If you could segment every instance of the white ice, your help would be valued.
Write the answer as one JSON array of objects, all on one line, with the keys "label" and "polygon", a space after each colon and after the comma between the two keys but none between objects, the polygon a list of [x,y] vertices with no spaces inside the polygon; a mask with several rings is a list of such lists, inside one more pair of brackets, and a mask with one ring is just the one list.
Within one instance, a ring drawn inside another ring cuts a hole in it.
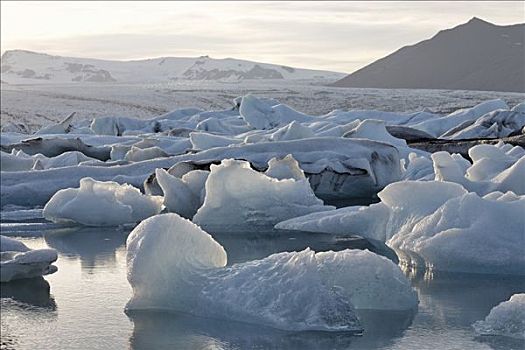
[{"label": "white ice", "polygon": [[502,336],[525,339],[525,293],[511,295],[509,300],[503,302],[493,308],[484,320],[475,322],[473,326],[477,333],[484,336]]},{"label": "white ice", "polygon": [[478,145],[469,149],[469,155],[473,162],[472,164],[458,155],[452,155],[446,152],[437,152],[432,154],[433,165],[435,174],[435,180],[440,181],[448,181],[458,183],[470,191],[483,195],[495,191],[502,191],[500,192],[512,191],[517,194],[525,194],[525,155],[525,151],[519,146],[509,148],[501,143],[496,145]]},{"label": "white ice", "polygon": [[58,268],[51,264],[57,260],[57,252],[53,249],[41,249],[31,250],[26,245],[19,241],[12,238],[0,235],[0,282],[7,282],[18,279],[32,278],[54,273]]},{"label": "white ice", "polygon": [[127,240],[127,254],[128,280],[133,288],[133,295],[127,306],[128,309],[170,309],[208,317],[225,318],[246,322],[262,324],[286,330],[358,331],[362,329],[353,307],[354,302],[362,308],[410,308],[417,305],[416,295],[399,268],[387,259],[366,251],[352,251],[316,253],[308,249],[298,252],[274,254],[264,259],[227,266],[227,255],[223,248],[209,235],[193,223],[174,214],[161,214],[145,220],[134,229]]},{"label": "white ice", "polygon": [[411,127],[424,131],[433,136],[438,137],[444,134],[449,130],[467,121],[475,120],[490,112],[500,109],[509,109],[508,105],[501,99],[496,99],[483,102],[471,108],[461,109],[442,117],[429,119],[420,123],[411,125]]},{"label": "white ice", "polygon": [[277,224],[275,228],[330,233],[353,233],[371,239],[383,241],[396,250],[405,263],[417,265],[425,265],[435,270],[459,272],[520,274],[525,273],[525,257],[522,253],[525,245],[525,216],[525,196],[518,196],[511,192],[506,193],[494,192],[484,197],[468,192],[459,184],[435,181],[405,181],[392,184],[379,193],[380,203],[361,207],[349,207],[295,218]]},{"label": "white ice", "polygon": [[137,187],[141,187],[145,179],[158,168],[168,168],[180,162],[191,162],[204,165],[217,162],[229,158],[248,160],[254,168],[263,171],[268,167],[268,162],[271,158],[282,157],[291,154],[296,159],[310,181],[311,186],[318,195],[338,197],[368,197],[373,196],[386,185],[402,178],[398,150],[392,146],[367,140],[330,137],[317,137],[308,139],[220,147],[201,152],[138,162],[125,165],[101,167],[86,164],[73,167],[66,167],[42,171],[1,172],[1,193],[3,205],[12,204],[28,206],[44,205],[57,190],[78,186],[81,177],[90,177],[99,181],[113,181],[121,183],[129,183]]},{"label": "white ice", "polygon": [[80,181],[80,188],[70,188],[58,191],[47,203],[44,208],[43,214],[46,219],[55,222],[73,222],[90,226],[115,226],[123,224],[132,224],[159,213],[162,208],[162,197],[142,195],[138,189],[126,184],[120,185],[114,182],[102,182],[83,177]]},{"label": "white ice", "polygon": [[331,210],[335,207],[323,205],[323,201],[316,197],[306,178],[299,179],[289,178],[280,180],[253,170],[248,162],[227,159],[222,161],[220,165],[211,165],[211,172],[206,181],[206,193],[204,204],[199,209],[193,219],[195,223],[205,226],[217,226],[246,227],[275,225],[279,221],[313,212]]}]

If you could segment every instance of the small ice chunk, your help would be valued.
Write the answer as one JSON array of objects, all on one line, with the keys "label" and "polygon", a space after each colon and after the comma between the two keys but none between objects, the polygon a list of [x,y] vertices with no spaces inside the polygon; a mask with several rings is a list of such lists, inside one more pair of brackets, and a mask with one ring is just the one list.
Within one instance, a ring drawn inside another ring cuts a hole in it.
[{"label": "small ice chunk", "polygon": [[125,155],[124,159],[128,161],[138,162],[140,161],[152,159],[170,156],[162,149],[156,146],[145,148],[140,148],[133,145],[130,150]]},{"label": "small ice chunk", "polygon": [[82,178],[80,182],[80,188],[71,188],[58,191],[48,202],[44,207],[43,214],[46,219],[56,222],[74,222],[90,226],[114,226],[125,224],[135,223],[160,212],[162,208],[162,197],[144,195],[136,188],[127,184],[121,185],[115,182],[103,182],[94,180],[90,178]]},{"label": "small ice chunk", "polygon": [[305,175],[303,171],[300,167],[298,162],[295,160],[291,154],[289,154],[282,159],[274,158],[270,159],[268,163],[268,168],[264,174],[268,176],[280,180],[286,179],[290,179],[301,180],[306,179]]},{"label": "small ice chunk", "polygon": [[164,198],[164,204],[168,211],[176,213],[185,218],[191,219],[196,213],[200,203],[200,197],[195,194],[185,181],[179,178],[169,174],[166,170],[160,168],[155,170],[156,179],[163,192]]},{"label": "small ice chunk", "polygon": [[504,336],[525,339],[525,293],[511,295],[510,299],[501,303],[493,308],[484,320],[475,322],[473,326],[476,332],[481,335],[498,336]]},{"label": "small ice chunk", "polygon": [[363,138],[386,143],[390,144],[397,147],[407,147],[407,144],[405,140],[397,138],[391,135],[386,129],[386,122],[380,120],[366,119],[358,124],[355,128],[349,131],[343,135],[343,137],[352,138]]},{"label": "small ice chunk", "polygon": [[23,243],[15,239],[0,235],[0,282],[8,282],[12,280],[38,277],[56,272],[57,268],[52,263],[57,260],[57,252],[53,249],[41,249],[31,250]]}]

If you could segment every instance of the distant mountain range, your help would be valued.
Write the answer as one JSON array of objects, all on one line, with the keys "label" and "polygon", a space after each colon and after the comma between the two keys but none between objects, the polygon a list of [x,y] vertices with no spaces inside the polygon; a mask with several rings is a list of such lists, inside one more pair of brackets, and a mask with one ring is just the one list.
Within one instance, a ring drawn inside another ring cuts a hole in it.
[{"label": "distant mountain range", "polygon": [[333,86],[367,88],[409,88],[471,90],[492,91],[525,92],[525,23],[505,26],[496,25],[474,17],[466,23],[453,28],[438,32],[434,37],[411,46],[406,46],[389,55],[374,62],[334,83]]},{"label": "distant mountain range", "polygon": [[222,59],[215,59],[205,56],[195,58],[179,57],[168,57],[151,59],[127,61],[106,60],[55,56],[23,50],[10,50],[3,54],[1,60],[1,80],[5,83],[60,83],[83,82],[99,82],[146,83],[182,80],[199,80],[229,82],[237,82],[245,80],[270,79],[281,80],[321,80],[325,82],[334,81],[343,77],[344,73],[316,70],[302,69],[286,66],[248,61],[230,58]]}]

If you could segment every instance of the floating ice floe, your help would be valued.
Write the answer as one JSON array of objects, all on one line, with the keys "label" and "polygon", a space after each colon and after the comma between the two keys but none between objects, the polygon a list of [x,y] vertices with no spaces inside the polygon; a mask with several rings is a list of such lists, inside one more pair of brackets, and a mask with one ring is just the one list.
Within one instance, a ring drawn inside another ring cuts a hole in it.
[{"label": "floating ice floe", "polygon": [[207,150],[213,148],[220,147],[224,147],[235,144],[242,143],[242,140],[235,139],[231,137],[229,137],[201,132],[191,132],[189,135],[193,151],[194,150]]},{"label": "floating ice floe", "polygon": [[57,252],[53,249],[41,249],[31,250],[23,243],[15,239],[0,235],[0,282],[8,282],[12,280],[37,277],[53,273],[57,271],[57,267],[51,264],[57,260]]},{"label": "floating ice floe", "polygon": [[365,207],[350,207],[319,213],[315,213],[278,223],[275,228],[282,229],[332,233],[353,233],[369,239],[382,241],[395,250],[404,262],[416,265],[425,265],[439,271],[486,273],[525,274],[525,256],[522,251],[525,244],[525,215],[525,196],[518,196],[511,192],[504,193],[494,192],[482,197],[474,193],[468,193],[460,184],[434,181],[406,181],[391,184],[378,194],[382,202]]},{"label": "floating ice floe", "polygon": [[475,120],[470,120],[450,130],[441,136],[442,138],[451,139],[493,138],[502,138],[521,131],[525,125],[525,103],[521,103],[513,108],[512,110],[497,110],[490,112]]},{"label": "floating ice floe", "polygon": [[505,110],[509,108],[507,104],[502,99],[496,99],[483,102],[473,107],[465,109],[461,109],[442,117],[429,119],[416,124],[411,125],[411,127],[421,130],[435,137],[438,137],[446,133],[450,130],[465,122],[474,121],[486,114],[501,109]]},{"label": "floating ice floe", "polygon": [[70,132],[73,127],[72,126],[71,122],[76,112],[72,112],[74,113],[69,114],[66,118],[58,123],[49,125],[45,127],[42,128],[35,133],[36,135],[49,134],[65,134]]},{"label": "floating ice floe", "polygon": [[[201,226],[238,227],[272,226],[279,222],[293,217],[307,214],[313,212],[331,210],[335,207],[324,205],[322,200],[317,198],[304,175],[298,179],[293,178],[277,179],[251,169],[249,162],[227,159],[222,161],[220,165],[211,165],[211,172],[206,181],[206,194],[204,202],[192,220]],[[292,167],[287,171],[294,176],[301,176],[300,168],[294,163],[288,162]],[[284,174],[282,169],[276,176]]]},{"label": "floating ice floe", "polygon": [[493,308],[487,317],[482,321],[478,321],[473,324],[474,329],[478,334],[486,336],[502,336],[525,339],[525,293],[511,295],[510,299],[501,303]]},{"label": "floating ice floe", "polygon": [[525,191],[525,152],[522,148],[518,146],[509,148],[502,144],[498,145],[478,145],[469,149],[469,155],[473,162],[472,164],[460,156],[455,156],[445,152],[436,152],[431,155],[436,180],[441,181],[457,182],[470,191],[483,195],[495,191],[502,191],[500,192],[512,191],[516,194],[523,195]]},{"label": "floating ice floe", "polygon": [[268,176],[279,180],[288,179],[293,179],[298,181],[306,178],[304,173],[302,169],[300,168],[299,164],[290,153],[283,158],[273,158],[269,160],[268,164],[268,168],[264,174]]},{"label": "floating ice floe", "polygon": [[163,169],[157,169],[155,173],[156,179],[162,190],[164,198],[164,204],[167,210],[178,214],[185,218],[191,219],[195,214],[204,201],[205,191],[205,183],[209,175],[209,171],[197,170],[190,171],[178,177],[172,175]]},{"label": "floating ice floe", "polygon": [[137,162],[127,165],[105,167],[84,165],[45,170],[40,172],[28,171],[13,173],[1,172],[1,187],[2,205],[13,204],[28,206],[43,205],[59,190],[78,186],[80,179],[84,177],[91,177],[98,181],[112,181],[131,184],[137,187],[142,187],[145,180],[158,168],[169,168],[180,162],[191,162],[204,167],[228,158],[248,160],[254,169],[262,171],[267,169],[269,160],[276,157],[281,158],[290,154],[299,162],[317,196],[340,198],[371,197],[388,184],[402,178],[398,150],[393,146],[368,140],[324,137],[307,139],[232,146],[215,148],[197,153]]},{"label": "floating ice floe", "polygon": [[82,153],[88,157],[97,159],[103,161],[110,160],[110,147],[96,146],[89,145],[83,142],[81,138],[64,138],[54,137],[52,138],[38,137],[36,138],[25,139],[17,143],[2,145],[2,150],[5,152],[10,152],[14,149],[18,151],[22,151],[29,155],[41,154],[47,157],[55,157],[69,151],[77,151]]},{"label": "floating ice floe", "polygon": [[165,151],[160,148],[156,146],[145,148],[141,148],[132,146],[130,150],[125,154],[124,159],[128,161],[137,162],[151,159],[168,157],[169,156]]},{"label": "floating ice floe", "polygon": [[431,180],[455,182],[460,184],[470,191],[483,195],[495,191],[512,191],[517,194],[525,194],[525,182],[521,180],[525,175],[524,161],[525,151],[522,147],[506,144],[500,142],[494,145],[486,144],[475,145],[468,150],[470,161],[455,153],[451,154],[443,151],[434,153],[429,155],[410,153],[407,160],[402,158],[403,180]]},{"label": "floating ice floe", "polygon": [[37,154],[32,156],[24,153],[23,151],[16,151],[14,148],[11,153],[7,153],[0,151],[1,159],[1,171],[18,171],[39,170],[64,167],[67,166],[75,166],[83,162],[92,162],[95,164],[104,163],[96,159],[88,157],[82,153],[77,151],[68,151],[54,157],[47,157],[41,154]]},{"label": "floating ice floe", "polygon": [[48,220],[55,222],[73,222],[90,226],[113,226],[136,223],[148,217],[159,213],[162,208],[162,197],[144,195],[137,189],[130,185],[120,185],[114,182],[101,182],[88,178],[82,178],[80,182],[80,188],[70,188],[58,191],[44,207],[43,216]]},{"label": "floating ice floe", "polygon": [[274,254],[264,259],[227,266],[227,256],[222,246],[195,224],[175,214],[162,214],[142,221],[130,234],[127,241],[128,280],[133,288],[133,294],[126,309],[169,309],[214,318],[227,318],[239,321],[261,324],[281,329],[297,331],[315,330],[361,332],[362,328],[352,304],[365,308],[414,308],[417,304],[416,295],[399,268],[387,259],[366,251],[347,250],[342,252],[316,253],[308,249],[300,252]]},{"label": "floating ice floe", "polygon": [[269,129],[286,125],[293,121],[302,122],[312,121],[316,118],[305,114],[298,112],[287,106],[282,104],[277,104],[273,105],[267,101],[264,101],[256,98],[252,95],[249,94],[242,97],[239,109],[241,117],[251,126],[256,129]]},{"label": "floating ice floe", "polygon": [[343,137],[354,138],[362,138],[387,143],[397,147],[407,147],[407,144],[405,140],[397,138],[393,136],[387,131],[385,122],[380,120],[367,119],[367,120],[362,121],[354,128],[343,135]]}]

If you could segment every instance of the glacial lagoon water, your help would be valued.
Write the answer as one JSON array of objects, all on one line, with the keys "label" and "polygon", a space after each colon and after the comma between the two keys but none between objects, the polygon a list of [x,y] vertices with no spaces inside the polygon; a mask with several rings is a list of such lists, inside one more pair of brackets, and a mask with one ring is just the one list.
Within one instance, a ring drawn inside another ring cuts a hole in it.
[{"label": "glacial lagoon water", "polygon": [[[473,331],[470,324],[485,317],[491,308],[515,293],[525,291],[524,277],[410,272],[409,275],[421,301],[418,310],[413,312],[397,312],[361,311],[360,315],[366,330],[362,336],[351,336],[341,333],[305,332],[293,333],[242,323],[196,317],[187,314],[160,312],[136,312],[125,314],[124,308],[132,290],[126,280],[125,241],[130,229],[112,228],[64,227],[47,223],[38,218],[38,213],[12,213],[2,216],[1,233],[19,239],[31,248],[51,247],[59,251],[58,272],[44,278],[17,281],[1,284],[1,349],[477,349],[525,349],[525,341],[499,337],[479,337]],[[369,248],[389,255],[389,251],[351,236],[330,236],[295,232],[275,233],[268,232],[246,235],[219,233],[213,235],[228,251],[229,264],[264,257],[274,252],[296,250],[309,246],[318,251],[351,248]]]}]

